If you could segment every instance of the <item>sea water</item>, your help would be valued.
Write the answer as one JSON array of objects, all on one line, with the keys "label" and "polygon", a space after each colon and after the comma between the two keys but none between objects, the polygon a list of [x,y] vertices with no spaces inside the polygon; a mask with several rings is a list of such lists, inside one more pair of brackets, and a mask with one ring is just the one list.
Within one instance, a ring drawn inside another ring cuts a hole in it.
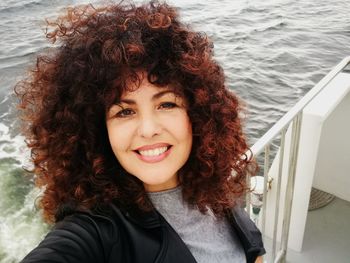
[{"label": "sea water", "polygon": [[[185,21],[191,24],[195,30],[206,32],[215,44],[215,57],[224,68],[228,87],[236,92],[247,104],[247,117],[245,129],[251,145],[287,111],[335,65],[343,58],[350,55],[350,0],[269,0],[265,1],[257,0],[173,0],[168,2],[177,6]],[[37,53],[50,46],[44,35],[45,25],[45,18],[54,18],[65,6],[89,2],[84,0],[0,0],[0,192],[0,263],[17,262],[41,240],[49,228],[40,218],[40,213],[35,208],[35,201],[40,195],[40,190],[35,188],[31,175],[26,175],[22,167],[30,167],[28,150],[25,146],[24,139],[19,132],[12,86],[25,75],[25,70],[32,64]]]}]

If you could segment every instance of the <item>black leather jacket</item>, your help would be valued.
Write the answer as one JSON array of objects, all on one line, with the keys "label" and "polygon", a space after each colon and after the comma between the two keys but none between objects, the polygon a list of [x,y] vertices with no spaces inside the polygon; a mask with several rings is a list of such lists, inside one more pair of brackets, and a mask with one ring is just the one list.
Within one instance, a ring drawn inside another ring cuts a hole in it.
[{"label": "black leather jacket", "polygon": [[[124,213],[112,204],[112,212],[107,216],[89,212],[78,212],[66,217],[56,225],[39,245],[23,259],[22,263],[39,262],[54,263],[96,263],[100,262],[119,263],[177,263],[181,262],[190,263],[196,262],[190,251],[175,231],[157,211],[137,213]],[[243,245],[248,263],[254,262],[257,257],[265,253],[260,232],[242,209],[236,208],[226,214],[232,226],[236,231]]]}]

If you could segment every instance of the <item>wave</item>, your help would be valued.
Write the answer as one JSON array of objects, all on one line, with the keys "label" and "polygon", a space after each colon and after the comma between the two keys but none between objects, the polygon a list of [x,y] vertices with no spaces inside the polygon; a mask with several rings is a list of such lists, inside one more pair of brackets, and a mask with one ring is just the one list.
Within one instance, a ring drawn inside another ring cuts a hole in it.
[{"label": "wave", "polygon": [[260,7],[254,7],[250,6],[248,7],[242,8],[239,13],[242,14],[260,13],[265,13],[270,11],[266,8]]},{"label": "wave", "polygon": [[274,22],[276,23],[272,23],[269,25],[264,26],[260,28],[254,29],[255,32],[263,32],[268,31],[279,30],[288,26],[288,23],[286,22]]},{"label": "wave", "polygon": [[2,13],[6,13],[6,14],[10,13],[14,13],[18,11],[26,10],[26,12],[31,9],[34,8],[41,8],[45,6],[46,6],[48,1],[42,0],[34,0],[30,1],[18,1],[18,2],[13,4],[10,6],[0,6],[0,14]]}]

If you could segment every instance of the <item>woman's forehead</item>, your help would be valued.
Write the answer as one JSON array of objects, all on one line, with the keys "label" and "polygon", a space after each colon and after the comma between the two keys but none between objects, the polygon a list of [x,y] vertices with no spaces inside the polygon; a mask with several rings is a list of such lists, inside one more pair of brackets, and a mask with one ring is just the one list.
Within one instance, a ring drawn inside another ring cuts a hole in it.
[{"label": "woman's forehead", "polygon": [[161,95],[170,94],[175,94],[173,95],[184,97],[183,91],[181,86],[173,82],[170,82],[166,84],[160,85],[155,83],[151,83],[146,73],[144,72],[137,72],[137,78],[129,78],[126,82],[126,86],[122,93],[121,92],[120,99],[121,99],[134,96],[140,93],[143,93],[145,89],[147,89],[152,93],[156,94],[161,93]]}]

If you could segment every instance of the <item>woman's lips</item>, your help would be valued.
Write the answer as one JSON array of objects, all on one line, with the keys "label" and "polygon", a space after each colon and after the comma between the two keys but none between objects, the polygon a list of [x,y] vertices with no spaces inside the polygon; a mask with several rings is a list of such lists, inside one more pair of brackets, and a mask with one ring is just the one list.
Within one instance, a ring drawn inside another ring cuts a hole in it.
[{"label": "woman's lips", "polygon": [[138,158],[143,161],[149,163],[154,163],[159,162],[165,159],[171,152],[172,147],[169,145],[165,147],[167,147],[166,151],[158,155],[151,155],[150,152],[149,153],[150,155],[144,155],[140,154],[140,151],[139,149],[143,149],[141,151],[155,151],[155,149],[159,149],[164,147],[164,144],[163,146],[155,148],[153,147],[142,147],[138,149],[139,150],[134,151]]},{"label": "woman's lips", "polygon": [[169,147],[170,145],[171,144],[163,143],[158,143],[150,145],[145,145],[140,147],[134,150],[137,151],[141,151],[150,150],[163,147]]}]

